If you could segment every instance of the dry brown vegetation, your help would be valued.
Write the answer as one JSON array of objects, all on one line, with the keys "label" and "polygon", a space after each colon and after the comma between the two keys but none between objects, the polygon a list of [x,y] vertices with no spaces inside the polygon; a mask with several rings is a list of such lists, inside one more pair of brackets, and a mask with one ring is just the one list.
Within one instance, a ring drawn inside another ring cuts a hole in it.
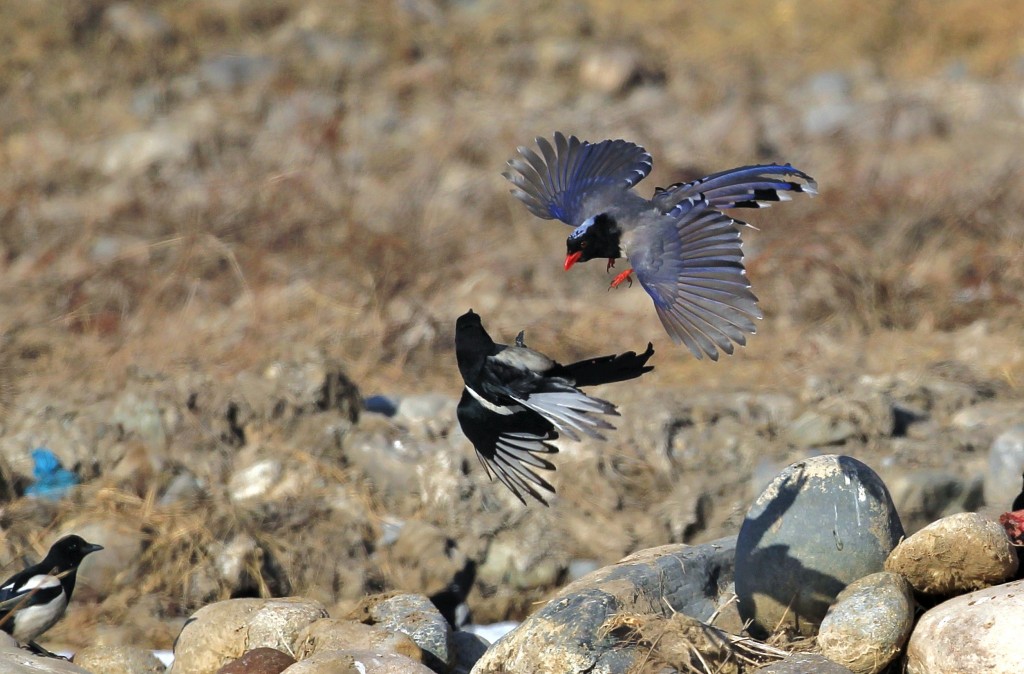
[{"label": "dry brown vegetation", "polygon": [[[885,371],[958,359],[1018,390],[1024,380],[1024,100],[1024,14],[1015,0],[804,4],[784,2],[519,3],[412,0],[408,2],[150,2],[169,27],[161,37],[135,40],[110,28],[107,0],[34,3],[7,1],[0,6],[0,320],[6,406],[25,406],[26,392],[80,401],[111,395],[138,371],[228,379],[280,359],[299,362],[313,352],[339,359],[364,393],[459,390],[452,349],[454,318],[472,306],[503,340],[525,328],[531,343],[565,360],[656,343],[657,386],[785,388],[824,370]],[[750,215],[749,274],[767,315],[749,347],[717,364],[699,363],[668,341],[640,287],[607,293],[605,271],[594,264],[566,275],[560,265],[566,228],[534,219],[509,196],[500,172],[516,146],[556,129],[593,139],[624,137],[644,144],[655,157],[655,173],[640,189],[761,159],[789,161],[817,177],[822,195]],[[170,615],[206,541],[240,529],[258,536],[265,523],[155,510],[148,496],[96,489],[64,511],[18,520],[18,503],[4,507],[9,549],[40,554],[56,521],[121,512],[144,521],[151,546],[123,599],[104,607],[106,622],[122,621],[139,594],[154,593]],[[800,131],[809,78],[821,72],[848,73],[863,117],[838,132],[816,135]],[[628,50],[637,77],[621,90],[605,91],[580,77],[580,63],[615,48]],[[271,59],[235,86],[212,83],[203,66],[225,53]],[[173,632],[157,625],[152,641],[166,644]]]}]

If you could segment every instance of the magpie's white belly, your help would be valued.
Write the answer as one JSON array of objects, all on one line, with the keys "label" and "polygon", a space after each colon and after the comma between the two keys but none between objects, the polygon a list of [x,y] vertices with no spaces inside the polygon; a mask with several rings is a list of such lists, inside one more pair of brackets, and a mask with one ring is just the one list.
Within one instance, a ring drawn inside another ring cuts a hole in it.
[{"label": "magpie's white belly", "polygon": [[18,610],[14,617],[14,628],[12,635],[16,640],[23,643],[34,640],[58,622],[66,607],[67,603],[65,594],[61,593],[58,597],[48,604],[28,607]]}]

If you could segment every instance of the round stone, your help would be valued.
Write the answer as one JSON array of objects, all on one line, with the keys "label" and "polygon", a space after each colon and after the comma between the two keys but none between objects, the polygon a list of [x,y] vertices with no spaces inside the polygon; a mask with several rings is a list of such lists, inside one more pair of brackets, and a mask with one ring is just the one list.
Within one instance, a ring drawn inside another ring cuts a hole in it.
[{"label": "round stone", "polygon": [[905,576],[916,591],[933,596],[949,596],[990,586],[1012,577],[1018,569],[1018,557],[1013,545],[1001,525],[976,513],[958,513],[932,523],[901,542],[893,551],[886,562],[885,568]]},{"label": "round stone", "polygon": [[1020,638],[1024,630],[1024,581],[1015,581],[953,598],[927,611],[920,619],[911,636],[907,649],[907,674],[1014,674],[1024,671],[1024,650],[1020,646]]},{"label": "round stone", "polygon": [[915,604],[912,589],[908,581],[899,574],[884,571],[866,576],[850,584],[841,592],[821,623],[817,643],[821,653],[831,660],[845,666],[857,674],[876,674],[884,669],[900,652],[912,629]]},{"label": "round stone", "polygon": [[849,456],[823,455],[796,462],[782,471],[753,503],[744,520],[737,540],[735,582],[741,618],[751,621],[749,632],[760,639],[781,627],[808,636],[813,635],[838,594],[852,581],[882,570],[885,559],[903,535],[903,527],[886,486],[872,469]]}]

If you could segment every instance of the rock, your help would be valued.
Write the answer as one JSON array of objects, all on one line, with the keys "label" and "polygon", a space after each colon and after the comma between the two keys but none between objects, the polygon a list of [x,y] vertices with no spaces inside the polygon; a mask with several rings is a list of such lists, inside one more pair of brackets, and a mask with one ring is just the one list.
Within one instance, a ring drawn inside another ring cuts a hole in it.
[{"label": "rock", "polygon": [[390,653],[380,654],[372,651],[350,650],[335,650],[321,652],[286,669],[284,674],[432,674],[448,671],[444,669],[434,670],[404,656]]},{"label": "rock", "polygon": [[1017,554],[1001,525],[974,513],[959,513],[930,524],[901,542],[891,553],[885,564],[885,569],[904,575],[916,591],[931,595],[946,596],[984,588],[1012,577],[1018,567]]},{"label": "rock", "polygon": [[378,625],[368,625],[356,621],[325,618],[316,621],[302,630],[297,636],[292,649],[298,659],[304,660],[320,652],[338,650],[363,650],[398,654],[422,663],[424,658],[423,652],[409,636],[403,633],[390,630]]},{"label": "rock", "polygon": [[88,163],[93,165],[107,176],[119,176],[139,174],[154,166],[182,166],[191,158],[195,142],[194,136],[179,124],[161,121],[148,128],[129,132],[102,141],[91,153],[87,153],[82,157]]},{"label": "rock", "polygon": [[280,63],[273,57],[261,55],[248,55],[235,53],[221,55],[208,58],[199,65],[199,80],[207,87],[216,91],[237,90],[253,84],[267,84],[280,69]]},{"label": "rock", "polygon": [[793,653],[783,659],[751,671],[766,674],[853,674],[850,669],[832,661],[820,654],[814,653]]},{"label": "rock", "polygon": [[1015,425],[1020,424],[1024,411],[1020,401],[992,400],[982,402],[963,409],[954,414],[951,421],[953,426],[961,429],[973,431],[985,430],[997,434]]},{"label": "rock", "polygon": [[[988,505],[1005,510],[1010,510],[1010,505],[1021,490],[1024,467],[1024,424],[1017,424],[998,435],[989,449],[987,468],[984,480],[984,491],[985,501]],[[1024,417],[1023,410],[1020,417]]]},{"label": "rock", "polygon": [[405,593],[391,596],[382,595],[365,599],[361,607],[350,617],[396,632],[408,635],[424,653],[423,663],[437,671],[447,671],[454,664],[455,658],[451,626],[426,596]]},{"label": "rock", "polygon": [[453,539],[437,526],[420,520],[409,520],[402,525],[392,543],[386,546],[380,546],[380,562],[382,567],[389,569],[387,576],[390,586],[403,588],[429,595],[444,589],[456,573],[466,565],[466,558]]},{"label": "rock", "polygon": [[73,662],[83,668],[93,672],[101,672],[105,674],[162,674],[167,667],[155,656],[151,650],[133,646],[117,646],[93,645],[80,650],[74,655]]},{"label": "rock", "polygon": [[232,599],[207,605],[195,612],[185,624],[175,643],[171,674],[209,674],[248,651],[260,647],[267,647],[287,652],[298,635],[307,625],[327,616],[327,611],[318,603],[300,597],[270,599]]},{"label": "rock", "polygon": [[4,674],[96,674],[77,665],[61,659],[40,657],[25,649],[21,648],[13,638],[5,632],[0,632],[0,671]]},{"label": "rock", "polygon": [[217,670],[216,674],[280,674],[296,662],[295,658],[288,654],[273,648],[261,647],[248,651],[239,658],[228,663]]},{"label": "rock", "polygon": [[393,418],[396,423],[408,429],[413,436],[424,439],[434,439],[446,434],[454,422],[457,403],[456,399],[448,395],[437,393],[427,393],[403,397],[399,402]]},{"label": "rock", "polygon": [[850,421],[843,419],[835,419],[823,414],[809,410],[793,421],[786,429],[784,435],[787,441],[797,447],[810,447],[840,444],[857,434],[857,429]]},{"label": "rock", "polygon": [[786,468],[753,503],[744,520],[737,541],[735,574],[740,616],[751,621],[750,634],[761,638],[778,626],[795,630],[804,635],[812,635],[839,593],[852,581],[881,570],[886,558],[903,534],[901,522],[884,483],[868,466],[848,456],[824,455],[800,461]]},{"label": "rock", "polygon": [[599,49],[584,56],[580,64],[580,82],[585,87],[607,95],[619,95],[643,79],[645,72],[642,56],[634,47],[613,47]]},{"label": "rock", "polygon": [[821,623],[816,643],[822,655],[837,663],[844,665],[857,674],[877,674],[898,656],[912,629],[915,605],[912,589],[909,583],[899,574],[884,571],[866,576],[851,583],[841,592]]},{"label": "rock", "polygon": [[228,491],[232,501],[241,502],[267,497],[271,490],[277,490],[282,481],[283,466],[281,461],[274,459],[265,459],[239,469],[233,473],[228,484]]},{"label": "rock", "polygon": [[451,674],[469,674],[475,665],[479,661],[490,645],[488,641],[479,635],[461,630],[456,630],[453,635],[453,640],[456,656],[456,661]]},{"label": "rock", "polygon": [[620,640],[604,627],[612,616],[622,613],[639,613],[665,618],[677,611],[698,621],[707,621],[726,603],[734,555],[735,538],[729,537],[699,546],[669,545],[642,551],[601,569],[565,587],[543,607],[490,647],[473,669],[474,674],[533,674],[587,671],[596,674],[610,674],[629,670],[645,659],[650,647],[641,645],[621,647]]},{"label": "rock", "polygon": [[982,481],[980,476],[959,475],[940,470],[916,470],[899,473],[888,482],[892,497],[907,533],[916,531],[940,518],[961,512],[976,510],[983,505],[981,495]]},{"label": "rock", "polygon": [[19,649],[8,651],[0,651],[0,670],[5,674],[96,674],[90,671],[66,661],[53,658],[42,658],[26,650]]},{"label": "rock", "polygon": [[1016,674],[1024,670],[1024,650],[1020,646],[1021,635],[1024,631],[1024,581],[1015,581],[953,598],[929,610],[919,620],[908,643],[906,670],[908,674]]},{"label": "rock", "polygon": [[164,423],[164,415],[158,402],[148,395],[140,395],[132,390],[121,395],[111,411],[111,422],[120,425],[124,432],[134,434],[148,449],[158,452],[165,452],[168,444],[168,433]]},{"label": "rock", "polygon": [[171,33],[171,26],[160,15],[153,11],[128,2],[117,2],[107,8],[104,14],[104,20],[112,32],[126,42],[142,46],[149,46],[168,39]]}]

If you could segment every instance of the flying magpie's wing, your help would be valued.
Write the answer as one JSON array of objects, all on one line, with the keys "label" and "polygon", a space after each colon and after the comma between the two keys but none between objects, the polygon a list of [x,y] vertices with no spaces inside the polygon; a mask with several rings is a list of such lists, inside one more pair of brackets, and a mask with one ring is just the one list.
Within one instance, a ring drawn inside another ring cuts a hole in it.
[{"label": "flying magpie's wing", "polygon": [[543,354],[524,347],[509,347],[487,358],[482,371],[479,393],[490,404],[512,410],[525,408],[534,411],[553,425],[557,431],[577,441],[583,435],[604,439],[599,430],[613,429],[613,425],[593,415],[618,415],[615,406],[606,401],[588,396],[574,387],[570,381],[546,374],[561,366]]},{"label": "flying magpie's wing", "polygon": [[525,505],[523,494],[527,494],[547,506],[547,502],[537,488],[553,493],[555,488],[534,472],[531,467],[547,470],[555,470],[554,464],[538,455],[557,453],[557,448],[547,442],[558,437],[551,424],[539,416],[527,410],[516,412],[501,413],[485,407],[467,388],[463,394],[457,409],[457,416],[464,433],[473,445],[490,479],[496,477]]},{"label": "flying magpie's wing", "polygon": [[583,212],[583,201],[587,196],[603,190],[624,190],[633,186],[649,174],[653,161],[644,148],[623,140],[608,140],[592,143],[556,132],[554,136],[554,146],[545,138],[536,138],[541,155],[526,147],[518,147],[519,156],[507,161],[510,169],[502,174],[516,187],[510,191],[524,203],[531,213],[542,219],[558,219],[575,227],[580,225],[587,217]]},{"label": "flying magpie's wing", "polygon": [[[770,164],[741,167],[713,174],[692,182],[675,184],[666,188],[657,188],[652,201],[662,212],[667,213],[687,199],[704,197],[712,207],[719,209],[768,207],[773,202],[792,200],[792,193],[817,194],[817,183],[813,178],[789,165]],[[803,182],[791,180],[796,178]]]},{"label": "flying magpie's wing", "polygon": [[565,390],[557,390],[534,393],[516,401],[525,407],[539,414],[552,424],[559,432],[576,441],[580,440],[581,434],[600,440],[605,440],[600,430],[613,430],[614,426],[596,415],[600,414],[618,416],[616,408],[612,403],[592,397],[572,388]]},{"label": "flying magpie's wing", "polygon": [[734,351],[733,343],[745,345],[745,333],[755,333],[753,318],[761,318],[756,297],[750,290],[742,260],[740,233],[737,225],[743,224],[712,208],[706,198],[690,198],[670,211],[663,224],[637,229],[630,247],[630,260],[639,281],[652,298],[664,327],[675,342],[685,344],[697,358],[708,357],[717,361],[720,351],[730,354]]}]

